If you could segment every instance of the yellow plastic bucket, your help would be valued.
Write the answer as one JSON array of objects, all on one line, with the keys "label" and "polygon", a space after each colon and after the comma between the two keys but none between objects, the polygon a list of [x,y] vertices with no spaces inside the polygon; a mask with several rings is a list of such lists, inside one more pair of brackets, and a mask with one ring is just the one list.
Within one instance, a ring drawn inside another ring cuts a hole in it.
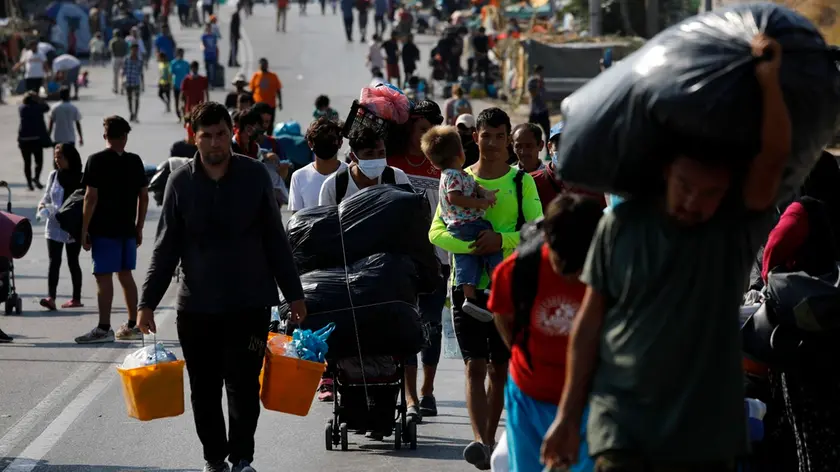
[{"label": "yellow plastic bucket", "polygon": [[[301,416],[306,416],[310,409],[322,375],[326,368],[326,364],[287,357],[273,352],[268,347],[260,378],[261,386],[260,398],[265,409]],[[282,336],[288,340],[292,339],[287,336],[269,334],[269,340],[276,336]]]},{"label": "yellow plastic bucket", "polygon": [[131,369],[116,368],[122,381],[124,399],[129,416],[142,421],[178,416],[184,413],[184,376],[183,372],[185,364],[184,360],[177,360]]}]

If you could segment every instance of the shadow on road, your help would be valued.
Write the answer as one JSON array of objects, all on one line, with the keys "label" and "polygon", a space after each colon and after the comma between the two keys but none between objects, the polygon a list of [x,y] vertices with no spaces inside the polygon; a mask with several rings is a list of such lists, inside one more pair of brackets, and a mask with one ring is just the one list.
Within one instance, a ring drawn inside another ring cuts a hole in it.
[{"label": "shadow on road", "polygon": [[[199,469],[165,469],[153,467],[140,467],[124,466],[102,465],[90,465],[52,464],[47,461],[39,461],[32,471],[35,472],[135,472],[199,472]],[[11,457],[2,457],[0,460],[0,470],[4,469],[13,462],[17,458]]]},{"label": "shadow on road", "polygon": [[[75,343],[71,338],[66,341],[58,342],[30,343],[14,343],[4,344],[4,348],[56,348],[60,349],[71,348],[91,348],[99,346],[112,349],[137,349],[143,343],[139,340],[135,341],[123,341],[110,343],[96,344],[81,344]],[[168,349],[180,349],[180,343],[173,341],[169,341],[158,339],[158,344],[162,344]],[[49,362],[56,362],[53,359]]]},{"label": "shadow on road", "polygon": [[13,362],[28,363],[32,362],[53,364],[58,363],[81,364],[90,364],[119,365],[119,363],[114,361],[103,361],[81,360],[66,360],[44,359],[11,358],[0,358],[0,362]]},{"label": "shadow on road", "polygon": [[30,318],[57,317],[65,317],[89,315],[93,315],[98,313],[95,309],[77,310],[61,310],[49,311],[40,306],[37,300],[29,302],[29,298],[24,298],[24,310],[20,316]]},{"label": "shadow on road", "polygon": [[46,274],[42,275],[20,274],[16,273],[15,276],[16,279],[47,279],[47,275]]},{"label": "shadow on road", "polygon": [[358,450],[366,452],[396,457],[405,457],[440,460],[463,460],[463,450],[469,442],[464,440],[462,444],[450,444],[431,443],[424,440],[428,439],[421,436],[418,439],[418,445],[416,450],[394,450],[393,445],[389,443],[373,444],[366,444],[358,445]]}]

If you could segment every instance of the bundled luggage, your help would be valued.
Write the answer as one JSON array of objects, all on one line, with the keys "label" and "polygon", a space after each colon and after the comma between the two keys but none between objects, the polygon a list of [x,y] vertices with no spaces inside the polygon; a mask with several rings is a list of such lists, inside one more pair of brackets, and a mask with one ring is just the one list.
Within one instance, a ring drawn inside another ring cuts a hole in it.
[{"label": "bundled luggage", "polygon": [[289,221],[287,232],[299,273],[304,274],[315,270],[344,267],[345,263],[350,264],[377,253],[386,253],[409,256],[416,266],[417,288],[420,293],[431,293],[436,288],[440,275],[439,261],[427,236],[431,221],[428,203],[425,196],[388,185],[377,185],[363,190],[342,201],[340,205],[309,208],[295,213]]},{"label": "bundled luggage", "polygon": [[[327,340],[330,358],[352,357],[358,356],[360,348],[363,355],[387,355],[396,357],[416,354],[423,345],[424,335],[416,305],[417,293],[417,274],[414,263],[408,256],[396,254],[376,254],[364,258],[346,268],[340,267],[309,272],[301,276],[308,313],[307,317],[300,327],[304,329],[317,330],[335,322],[335,330]],[[282,299],[278,310],[282,313],[288,312],[288,303]]]},{"label": "bundled luggage", "polygon": [[750,161],[760,150],[762,96],[753,71],[757,58],[752,56],[751,42],[757,34],[763,33],[777,40],[783,49],[780,77],[793,128],[792,151],[780,190],[780,199],[796,190],[840,125],[840,74],[836,64],[837,52],[828,46],[815,26],[804,17],[783,6],[765,3],[735,6],[698,15],[669,28],[646,43],[642,48],[604,72],[566,99],[561,109],[566,123],[559,153],[559,173],[563,180],[600,192],[637,195],[655,192],[661,187],[661,166],[664,160],[681,151],[732,156],[733,160]]}]

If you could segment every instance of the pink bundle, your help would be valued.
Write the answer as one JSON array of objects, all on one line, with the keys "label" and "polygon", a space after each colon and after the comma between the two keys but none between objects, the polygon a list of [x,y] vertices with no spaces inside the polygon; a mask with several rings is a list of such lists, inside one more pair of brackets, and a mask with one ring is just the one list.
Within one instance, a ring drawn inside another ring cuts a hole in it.
[{"label": "pink bundle", "polygon": [[380,85],[376,87],[369,87],[361,89],[360,104],[379,117],[386,120],[401,124],[405,123],[408,119],[411,105],[408,99],[402,91],[392,85]]}]

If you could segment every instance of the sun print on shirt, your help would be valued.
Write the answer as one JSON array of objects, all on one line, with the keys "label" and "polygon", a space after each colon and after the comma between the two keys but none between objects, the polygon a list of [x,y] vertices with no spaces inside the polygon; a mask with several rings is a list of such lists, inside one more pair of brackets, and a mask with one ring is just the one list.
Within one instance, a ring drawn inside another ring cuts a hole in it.
[{"label": "sun print on shirt", "polygon": [[537,308],[535,322],[537,329],[549,336],[556,336],[569,335],[571,328],[573,319],[579,307],[579,304],[571,303],[564,296],[554,296],[543,299]]}]

